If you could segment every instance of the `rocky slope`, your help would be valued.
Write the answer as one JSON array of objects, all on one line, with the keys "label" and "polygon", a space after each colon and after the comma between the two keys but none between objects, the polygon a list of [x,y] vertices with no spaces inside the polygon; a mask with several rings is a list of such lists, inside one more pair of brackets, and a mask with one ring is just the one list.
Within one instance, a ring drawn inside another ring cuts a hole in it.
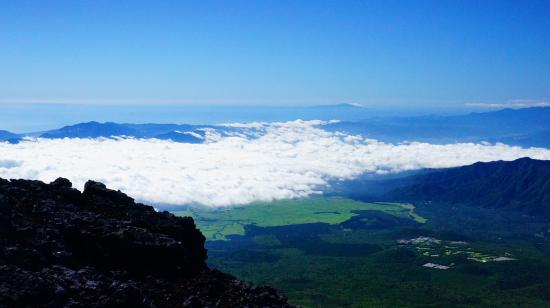
[{"label": "rocky slope", "polygon": [[82,193],[72,187],[68,180],[60,178],[49,184],[36,181],[0,179],[0,307],[279,307],[289,307],[285,299],[270,287],[255,287],[237,280],[230,276],[208,268],[205,262],[207,255],[204,245],[205,238],[195,226],[193,219],[177,217],[167,212],[158,213],[152,207],[137,203],[131,198],[120,192],[107,189],[102,183],[88,181]]}]

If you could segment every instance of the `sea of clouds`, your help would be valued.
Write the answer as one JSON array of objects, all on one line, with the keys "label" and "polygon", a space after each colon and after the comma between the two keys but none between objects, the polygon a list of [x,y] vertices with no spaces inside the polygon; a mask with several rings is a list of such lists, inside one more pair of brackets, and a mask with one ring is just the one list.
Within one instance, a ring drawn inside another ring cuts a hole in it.
[{"label": "sea of clouds", "polygon": [[0,177],[34,179],[50,182],[59,177],[67,177],[80,190],[88,179],[104,182],[108,187],[121,190],[142,202],[159,205],[174,205],[197,204],[216,207],[289,198],[305,197],[322,192],[329,185],[328,181],[352,179],[366,173],[384,173],[406,171],[424,168],[437,168],[467,165],[478,161],[513,160],[522,157],[529,157],[537,159],[550,159],[550,150],[539,148],[522,148],[499,144],[484,144],[463,143],[440,145],[425,143],[413,143],[391,144],[361,137],[323,130],[323,121],[293,121],[281,123],[232,124],[227,126],[242,129],[245,133],[228,136],[211,133],[207,134],[207,141],[202,144],[190,144],[154,139],[109,138],[89,139],[53,139],[31,138],[16,144],[0,142]]}]

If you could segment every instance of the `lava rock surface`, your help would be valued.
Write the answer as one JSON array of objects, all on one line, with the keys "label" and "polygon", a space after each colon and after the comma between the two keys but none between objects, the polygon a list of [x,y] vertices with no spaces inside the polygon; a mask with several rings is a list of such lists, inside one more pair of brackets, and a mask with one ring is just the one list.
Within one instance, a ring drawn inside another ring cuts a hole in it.
[{"label": "lava rock surface", "polygon": [[60,178],[49,184],[38,181],[0,179],[0,307],[289,307],[285,298],[271,287],[256,287],[238,280],[231,276],[209,268],[206,264],[207,252],[204,246],[205,239],[190,217],[177,217],[167,212],[156,212],[153,207],[137,203],[131,198],[121,192],[108,189],[102,183],[87,181],[83,193],[73,188],[67,179]]}]

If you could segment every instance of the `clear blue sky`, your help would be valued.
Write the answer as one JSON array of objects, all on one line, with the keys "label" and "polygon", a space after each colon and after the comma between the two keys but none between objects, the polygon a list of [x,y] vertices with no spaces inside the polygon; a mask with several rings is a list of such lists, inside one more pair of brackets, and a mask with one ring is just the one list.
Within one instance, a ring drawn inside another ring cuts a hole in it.
[{"label": "clear blue sky", "polygon": [[382,106],[425,105],[459,105],[469,102],[504,102],[516,100],[550,101],[550,1],[317,1],[304,1],[10,1],[0,1],[0,102],[147,102],[212,104],[318,104],[348,102]]}]

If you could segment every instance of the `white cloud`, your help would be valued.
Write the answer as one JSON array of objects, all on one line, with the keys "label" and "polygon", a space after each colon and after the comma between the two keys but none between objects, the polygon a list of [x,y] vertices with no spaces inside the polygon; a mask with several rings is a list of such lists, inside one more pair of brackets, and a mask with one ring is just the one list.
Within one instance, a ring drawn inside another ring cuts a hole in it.
[{"label": "white cloud", "polygon": [[550,107],[550,102],[543,101],[529,100],[513,100],[508,102],[498,103],[466,103],[465,106],[484,108],[492,109],[511,108],[515,109],[519,108],[542,107]]},{"label": "white cloud", "polygon": [[275,124],[258,123],[247,127],[261,131],[255,138],[246,138],[250,134],[208,137],[205,144],[189,144],[153,139],[28,139],[18,144],[0,143],[0,178],[24,178],[51,181],[60,176],[67,177],[80,189],[89,178],[103,182],[109,187],[121,190],[140,201],[152,204],[202,204],[210,206],[223,206],[260,201],[308,196],[322,191],[331,179],[352,179],[364,173],[383,173],[428,168],[450,167],[470,164],[478,161],[509,160],[527,156],[538,159],[550,159],[550,150],[539,148],[527,149],[500,144],[493,145],[468,143],[441,145],[423,143],[389,144],[361,137],[329,132],[317,127],[323,122],[313,121],[295,121]]}]

